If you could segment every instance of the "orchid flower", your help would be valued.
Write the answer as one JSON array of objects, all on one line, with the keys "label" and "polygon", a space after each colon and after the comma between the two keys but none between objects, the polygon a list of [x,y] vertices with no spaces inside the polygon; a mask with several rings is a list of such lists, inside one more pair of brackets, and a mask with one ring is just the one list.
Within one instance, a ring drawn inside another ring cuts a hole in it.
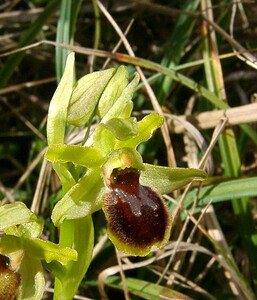
[{"label": "orchid flower", "polygon": [[[93,227],[91,217],[94,212],[103,209],[107,223],[107,230],[109,237],[117,249],[134,256],[146,256],[154,246],[162,248],[169,239],[172,223],[171,215],[161,195],[172,191],[194,180],[203,180],[207,175],[201,170],[196,169],[174,168],[156,166],[144,163],[140,154],[136,149],[140,144],[150,139],[153,134],[163,123],[163,117],[154,112],[146,116],[139,121],[132,115],[133,105],[132,98],[139,81],[139,76],[136,72],[130,82],[127,67],[122,66],[88,74],[77,81],[74,80],[74,52],[68,56],[65,72],[50,103],[47,128],[48,147],[45,158],[52,163],[53,167],[60,179],[62,186],[63,196],[54,207],[52,214],[52,219],[55,226],[60,226],[61,237],[60,241],[63,245],[73,247],[78,252],[78,261],[72,262],[61,281],[56,281],[55,285],[57,293],[68,295],[74,294],[90,263],[93,246]],[[81,144],[72,145],[65,143],[66,130],[72,126],[87,128],[85,139]],[[94,121],[94,131],[89,129]],[[74,284],[69,280],[74,277]],[[79,228],[81,233],[75,233]]]}]

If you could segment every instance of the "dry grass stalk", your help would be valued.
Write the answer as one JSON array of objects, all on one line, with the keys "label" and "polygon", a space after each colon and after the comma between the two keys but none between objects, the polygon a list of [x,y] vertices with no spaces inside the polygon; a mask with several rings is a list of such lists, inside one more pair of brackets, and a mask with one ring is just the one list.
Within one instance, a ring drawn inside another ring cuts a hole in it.
[{"label": "dry grass stalk", "polygon": [[[197,115],[186,116],[178,116],[176,117],[182,121],[186,120],[200,130],[204,129],[208,129],[216,127],[220,121],[224,116],[228,119],[228,125],[236,125],[255,122],[257,121],[257,103],[252,103],[250,104],[244,105],[233,108],[230,108],[226,110],[220,110],[204,112]],[[173,119],[168,122],[170,130],[176,133],[183,133],[184,131],[183,125],[177,119]]]}]

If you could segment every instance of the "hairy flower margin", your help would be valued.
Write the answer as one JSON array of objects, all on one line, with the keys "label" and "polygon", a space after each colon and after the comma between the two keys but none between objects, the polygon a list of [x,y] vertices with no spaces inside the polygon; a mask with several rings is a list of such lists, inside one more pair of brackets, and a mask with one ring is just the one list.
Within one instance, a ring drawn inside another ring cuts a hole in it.
[{"label": "hairy flower margin", "polygon": [[[60,241],[58,245],[39,239],[44,225],[21,202],[0,207],[0,220],[5,234],[0,236],[0,274],[8,274],[16,280],[18,292],[18,299],[41,299],[44,285],[44,280],[42,263],[55,277],[54,299],[72,299],[90,264],[94,243],[94,230],[91,215],[102,208],[106,217],[109,237],[117,248],[129,254],[143,256],[148,254],[153,246],[162,247],[168,241],[172,222],[170,214],[160,194],[168,193],[194,180],[204,180],[207,176],[202,170],[194,169],[163,167],[145,164],[137,150],[138,145],[150,139],[154,131],[163,124],[163,119],[158,113],[153,113],[138,121],[131,115],[133,107],[132,97],[139,81],[139,75],[135,73],[134,78],[129,83],[128,69],[123,66],[89,74],[76,81],[74,73],[74,53],[70,53],[68,57],[64,73],[50,104],[47,125],[48,148],[44,158],[50,161],[62,184],[63,197],[57,202],[52,213],[53,224],[60,227]],[[65,145],[66,128],[77,127],[89,127],[93,122],[97,124],[81,145]],[[15,256],[19,262],[14,271],[9,262]],[[2,223],[1,210],[7,217]],[[32,270],[28,274],[28,264]]]}]

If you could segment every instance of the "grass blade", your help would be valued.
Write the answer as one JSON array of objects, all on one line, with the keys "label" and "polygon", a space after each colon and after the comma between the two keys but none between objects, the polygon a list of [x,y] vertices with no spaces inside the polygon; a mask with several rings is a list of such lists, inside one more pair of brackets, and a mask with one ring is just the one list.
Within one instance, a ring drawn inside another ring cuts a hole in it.
[{"label": "grass blade", "polygon": [[[182,16],[181,14],[168,42],[167,49],[162,60],[161,65],[166,67],[170,69],[174,69],[179,63],[182,54],[188,41],[190,35],[191,35],[193,28],[195,24],[195,18],[184,14]],[[159,92],[157,96],[160,103],[164,103],[170,91],[173,81],[171,77],[162,77],[159,81]],[[184,5],[182,9],[184,11],[188,11],[195,12],[199,5],[200,0],[192,1],[188,0]]]},{"label": "grass blade", "polygon": [[[236,179],[223,182],[208,186],[202,187],[199,193],[198,200],[199,198],[198,204],[201,206],[207,205],[210,201],[212,204],[226,201],[230,201],[232,199],[239,199],[243,197],[257,197],[257,188],[256,190],[257,182],[257,177],[252,177],[250,178]],[[192,204],[196,197],[198,192],[197,190],[192,190],[194,191],[189,192],[186,199],[185,206],[188,207]]]},{"label": "grass blade", "polygon": [[[257,288],[257,246],[254,242],[251,237],[256,235],[253,219],[249,203],[249,198],[244,197],[235,200],[231,197],[234,213],[237,218],[238,224],[239,234],[242,239],[249,258],[250,266],[255,288]],[[207,81],[209,88],[220,100],[220,102],[226,101],[226,96],[222,70],[218,52],[218,46],[215,33],[204,21],[203,23],[204,36],[203,37],[205,42],[204,55],[206,59],[205,64],[206,75],[208,79]],[[219,145],[222,161],[224,165],[224,176],[237,177],[241,175],[240,169],[241,167],[241,163],[237,146],[235,134],[232,129],[227,128],[220,137],[219,141]],[[206,14],[206,17],[212,20],[211,0],[207,1],[202,1],[202,5],[203,13]]]},{"label": "grass blade", "polygon": [[[73,1],[71,0],[62,0],[61,3],[60,17],[59,18],[57,29],[56,41],[59,43],[63,43],[68,45],[73,43],[73,39],[76,22],[77,17],[81,3],[81,0],[77,0]],[[64,71],[66,61],[67,57],[70,52],[70,50],[57,47],[56,50],[56,73],[58,82],[59,82]]]},{"label": "grass blade", "polygon": [[[179,299],[190,300],[191,298],[170,288],[169,288],[156,284],[146,281],[133,278],[126,278],[126,283],[130,293],[135,295],[141,298],[142,299],[154,300],[173,299]],[[118,276],[114,276],[107,278],[106,283],[107,286],[122,290],[123,288],[123,284],[121,280],[120,280]]]}]

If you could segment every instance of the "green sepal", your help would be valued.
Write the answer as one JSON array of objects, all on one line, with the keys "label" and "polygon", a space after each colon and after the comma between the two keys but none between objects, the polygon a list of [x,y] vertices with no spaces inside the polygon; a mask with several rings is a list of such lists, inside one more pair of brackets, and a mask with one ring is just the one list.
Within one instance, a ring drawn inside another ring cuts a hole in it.
[{"label": "green sepal", "polygon": [[152,165],[148,164],[144,164],[145,169],[141,172],[140,182],[145,185],[151,186],[158,190],[162,194],[167,194],[187,184],[193,180],[198,180],[202,181],[207,178],[207,174],[203,171],[199,169],[187,168],[172,168]]},{"label": "green sepal", "polygon": [[52,162],[57,162],[62,163],[71,162],[75,165],[78,165],[83,166],[87,168],[95,167],[100,165],[103,163],[104,159],[99,150],[91,147],[87,147],[78,145],[51,145],[53,146],[49,146],[45,155],[46,159]]},{"label": "green sepal", "polygon": [[101,196],[104,191],[104,186],[103,181],[100,175],[100,170],[96,169],[89,169],[85,175],[80,179],[80,181],[71,188],[69,190],[60,201],[56,204],[52,213],[52,220],[56,226],[60,224],[65,220],[81,218],[93,213],[101,208]]},{"label": "green sepal", "polygon": [[100,119],[102,119],[110,109],[119,97],[124,89],[125,89],[129,82],[128,75],[127,67],[123,66],[120,66],[113,75],[109,82],[107,86],[104,90],[102,94],[98,103],[97,110],[97,114],[99,115]]},{"label": "green sepal", "polygon": [[73,90],[68,110],[67,118],[67,122],[76,126],[83,126],[90,118],[95,110],[99,100],[102,94],[108,83],[117,70],[113,68],[107,70],[91,73],[86,75],[77,81]]},{"label": "green sepal", "polygon": [[63,144],[64,142],[65,131],[66,123],[67,110],[72,92],[73,88],[73,83],[75,75],[74,74],[74,53],[70,53],[68,56],[64,73],[58,86],[51,100],[48,112],[47,127],[47,139],[49,145],[56,144]]}]

